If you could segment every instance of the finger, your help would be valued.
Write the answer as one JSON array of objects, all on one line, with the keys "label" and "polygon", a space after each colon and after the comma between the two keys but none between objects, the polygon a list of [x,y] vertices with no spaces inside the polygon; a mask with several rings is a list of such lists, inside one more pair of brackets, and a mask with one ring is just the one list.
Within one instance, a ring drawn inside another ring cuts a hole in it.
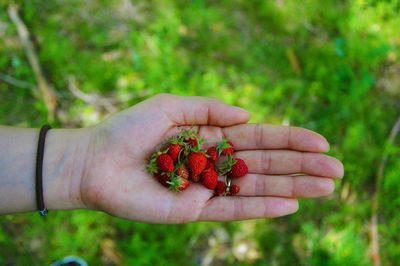
[{"label": "finger", "polygon": [[222,130],[224,135],[231,140],[236,150],[263,149],[289,149],[302,151],[319,152],[325,152],[329,150],[329,145],[326,139],[318,133],[302,128],[286,126],[281,126],[261,124],[244,124],[223,128]]},{"label": "finger", "polygon": [[190,97],[178,96],[167,94],[162,94],[158,96],[160,99],[160,103],[159,107],[162,108],[170,120],[176,125],[204,125],[225,126],[229,126],[248,122],[250,116],[248,112],[240,108],[225,104],[214,98],[202,97]]},{"label": "finger", "polygon": [[328,177],[342,178],[344,173],[343,164],[338,160],[332,157],[323,154],[285,150],[255,150],[253,151],[240,151],[235,153],[235,157],[243,159],[247,164],[250,173],[267,174],[295,174],[302,173],[315,176]]},{"label": "finger", "polygon": [[203,209],[199,217],[199,220],[204,221],[223,221],[244,220],[249,219],[270,218],[282,216],[296,212],[298,209],[298,201],[294,199],[267,197],[243,197],[234,196],[230,197],[215,197],[211,199]]},{"label": "finger", "polygon": [[329,195],[334,191],[335,185],[333,180],[329,178],[312,176],[278,176],[254,174],[249,174],[244,177],[233,181],[234,183],[240,186],[239,196],[271,196],[284,197],[299,198],[297,197],[305,198],[320,197]]}]

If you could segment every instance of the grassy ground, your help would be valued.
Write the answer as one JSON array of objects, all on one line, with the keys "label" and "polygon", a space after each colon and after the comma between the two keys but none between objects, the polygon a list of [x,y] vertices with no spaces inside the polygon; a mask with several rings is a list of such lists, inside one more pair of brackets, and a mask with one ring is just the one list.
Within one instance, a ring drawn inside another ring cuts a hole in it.
[{"label": "grassy ground", "polygon": [[109,114],[112,108],[86,102],[74,96],[70,89],[74,83],[82,92],[106,98],[119,111],[161,91],[182,95],[199,95],[212,96],[247,109],[252,112],[252,122],[286,124],[301,126],[320,132],[331,142],[331,154],[344,161],[346,174],[332,197],[302,202],[298,214],[279,219],[226,223],[201,223],[185,225],[152,225],[123,221],[100,213],[81,211],[52,213],[45,222],[34,214],[0,216],[0,265],[45,265],[58,258],[71,254],[79,255],[94,265],[372,265],[369,251],[370,237],[371,198],[374,192],[378,168],[383,155],[388,153],[388,160],[378,194],[382,265],[395,265],[400,259],[400,218],[399,141],[388,145],[388,135],[400,112],[400,16],[399,0],[319,1],[315,0],[297,1],[278,0],[274,1],[122,1],[110,0],[106,1],[6,1],[2,0],[0,7],[0,124],[37,127],[47,121],[48,112],[45,104],[38,96],[35,77],[6,9],[12,2],[20,5],[20,15],[29,29],[45,77],[56,90],[61,115],[52,123],[56,126],[84,126],[96,124]]}]

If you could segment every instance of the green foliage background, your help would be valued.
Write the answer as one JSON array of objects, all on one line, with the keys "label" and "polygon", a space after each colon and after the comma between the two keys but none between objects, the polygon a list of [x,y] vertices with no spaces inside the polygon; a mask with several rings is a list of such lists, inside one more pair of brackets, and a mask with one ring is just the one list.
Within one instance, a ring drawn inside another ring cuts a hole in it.
[{"label": "green foliage background", "polygon": [[[390,146],[387,141],[390,130],[400,113],[400,0],[376,1],[372,0],[342,1],[327,0],[223,1],[138,1],[120,0],[86,1],[76,0],[39,1],[2,1],[0,6],[0,124],[38,127],[47,121],[47,108],[35,91],[36,81],[13,24],[7,13],[7,6],[12,3],[19,4],[21,16],[29,30],[46,77],[56,90],[64,117],[53,123],[59,126],[85,126],[98,123],[108,114],[107,110],[94,106],[75,97],[68,88],[68,78],[74,77],[80,90],[113,100],[118,111],[160,92],[168,92],[181,95],[197,95],[212,96],[247,109],[252,113],[252,122],[296,125],[315,130],[326,136],[331,144],[330,154],[344,161],[346,173],[342,182],[338,182],[335,195],[322,199],[302,201],[299,213],[279,219],[225,223],[200,223],[184,225],[153,225],[124,221],[91,211],[55,212],[44,222],[36,213],[0,216],[0,265],[45,265],[66,255],[74,254],[83,257],[92,265],[206,265],[208,258],[215,265],[372,265],[370,254],[369,220],[371,215],[371,196],[375,188],[377,169],[384,152],[390,155],[379,191],[379,231],[381,239],[381,256],[383,265],[396,265],[400,259],[400,169],[398,140]],[[10,77],[22,81],[17,87],[4,80]]]}]

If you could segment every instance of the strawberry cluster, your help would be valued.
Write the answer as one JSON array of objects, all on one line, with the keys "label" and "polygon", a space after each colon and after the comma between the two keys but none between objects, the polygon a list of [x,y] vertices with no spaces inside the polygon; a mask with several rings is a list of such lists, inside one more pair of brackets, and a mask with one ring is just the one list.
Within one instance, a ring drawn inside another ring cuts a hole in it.
[{"label": "strawberry cluster", "polygon": [[[243,159],[233,157],[234,149],[232,142],[225,138],[214,146],[204,149],[202,147],[204,141],[195,130],[182,130],[178,136],[174,136],[165,143],[160,150],[153,153],[147,166],[148,172],[156,178],[158,182],[174,191],[179,192],[184,190],[190,186],[191,182],[203,184],[207,189],[214,190],[216,196],[234,195],[238,193],[240,189],[239,185],[232,184],[232,179],[239,178],[245,176],[249,171]],[[219,181],[220,176],[224,178],[224,181]]]}]

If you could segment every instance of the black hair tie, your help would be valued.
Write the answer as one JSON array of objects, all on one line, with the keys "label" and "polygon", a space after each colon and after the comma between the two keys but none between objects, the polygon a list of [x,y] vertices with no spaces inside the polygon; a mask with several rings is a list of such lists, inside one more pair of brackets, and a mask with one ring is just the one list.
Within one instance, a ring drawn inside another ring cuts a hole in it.
[{"label": "black hair tie", "polygon": [[52,128],[48,125],[45,125],[41,127],[39,135],[37,154],[36,161],[36,198],[37,208],[41,216],[46,216],[48,212],[48,211],[45,206],[43,196],[43,184],[42,180],[43,164],[44,150],[46,134]]}]

